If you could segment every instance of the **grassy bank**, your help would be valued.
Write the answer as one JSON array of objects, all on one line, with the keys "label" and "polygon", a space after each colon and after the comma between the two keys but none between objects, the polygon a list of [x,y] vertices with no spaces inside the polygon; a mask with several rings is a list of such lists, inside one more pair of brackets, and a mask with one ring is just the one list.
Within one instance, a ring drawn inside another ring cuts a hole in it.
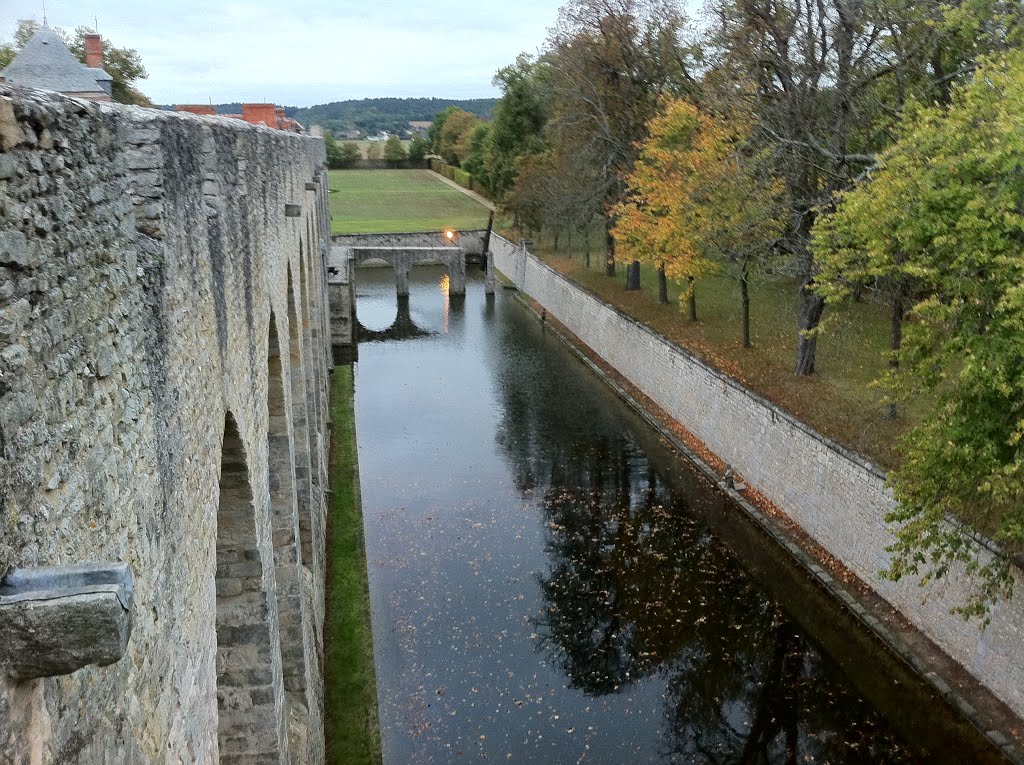
[{"label": "grassy bank", "polygon": [[898,438],[927,411],[927,401],[913,402],[894,420],[888,418],[879,391],[870,384],[885,371],[890,327],[885,309],[868,301],[828,308],[818,344],[818,371],[814,376],[798,377],[791,372],[795,361],[797,290],[792,281],[781,277],[754,277],[751,286],[753,348],[742,348],[738,283],[726,276],[710,276],[697,282],[698,323],[688,321],[679,301],[681,286],[669,283],[670,305],[658,304],[656,271],[643,268],[640,292],[625,291],[625,263],[619,263],[616,277],[605,276],[601,238],[595,233],[591,243],[591,264],[586,266],[579,236],[569,252],[564,236],[557,254],[548,236],[535,238],[535,252],[552,266],[633,317],[727,373],[745,385],[781,406],[825,435],[860,452],[885,468],[892,468],[900,460],[895,445]]},{"label": "grassy bank", "polygon": [[330,202],[333,234],[408,232],[440,230],[449,227],[457,229],[478,229],[486,227],[488,210],[468,196],[449,186],[425,170],[337,170],[329,173]]},{"label": "grassy bank", "polygon": [[325,639],[325,726],[328,765],[375,765],[381,762],[381,756],[367,575],[360,496],[353,402],[354,390],[352,366],[340,366],[335,369],[331,393],[331,414],[333,425],[330,454],[331,493],[329,497]]}]

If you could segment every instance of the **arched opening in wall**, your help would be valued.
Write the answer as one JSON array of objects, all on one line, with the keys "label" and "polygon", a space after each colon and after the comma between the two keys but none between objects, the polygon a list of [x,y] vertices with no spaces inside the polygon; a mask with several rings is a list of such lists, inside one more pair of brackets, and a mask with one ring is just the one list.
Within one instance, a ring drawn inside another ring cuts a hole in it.
[{"label": "arched opening in wall", "polygon": [[305,355],[302,342],[301,321],[296,299],[296,290],[289,265],[287,292],[288,307],[290,379],[292,396],[293,452],[299,520],[301,560],[306,568],[315,569],[313,546],[313,522],[311,508],[311,462],[309,424],[309,408],[307,399],[306,378],[303,367]]},{"label": "arched opening in wall", "polygon": [[301,286],[301,273],[298,282],[293,282],[290,264],[288,274],[288,305],[291,385],[292,389],[293,435],[296,483],[296,493],[298,498],[302,559],[305,569],[304,576],[309,585],[306,593],[308,613],[311,619],[311,630],[316,649],[309,661],[311,666],[322,667],[323,603],[323,573],[325,569],[324,558],[326,541],[322,499],[315,477],[318,471],[315,434],[311,431],[314,411],[310,395],[309,377],[305,367],[309,362],[308,339],[303,329],[301,303],[304,296]]},{"label": "arched opening in wall", "polygon": [[268,460],[278,617],[289,740],[294,760],[304,761],[308,749],[310,716],[307,704],[307,689],[320,670],[307,666],[315,654],[305,596],[308,587],[301,557],[302,538],[295,474],[296,467],[288,429],[288,418],[292,397],[289,377],[284,374],[276,317],[271,312],[268,337]]},{"label": "arched opening in wall", "polygon": [[257,532],[255,507],[248,472],[245,450],[234,419],[230,413],[225,417],[217,524],[216,597],[218,736],[220,763],[278,759],[287,745],[278,660],[280,649],[266,585]]},{"label": "arched opening in wall", "polygon": [[[356,275],[356,317],[360,327],[375,332],[383,331],[394,324],[398,316],[400,301],[397,295],[397,274],[391,262],[382,258],[367,258],[360,263]],[[408,296],[404,296],[404,302],[408,305]]]},{"label": "arched opening in wall", "polygon": [[317,501],[322,480],[326,473],[325,454],[318,447],[320,440],[319,426],[327,419],[322,415],[326,404],[323,398],[324,387],[320,376],[323,365],[318,343],[313,336],[312,325],[311,295],[309,269],[304,259],[300,256],[300,302],[302,338],[304,352],[304,369],[306,376],[307,404],[309,418],[310,451],[312,472],[311,481],[314,491],[314,507],[318,506]]}]

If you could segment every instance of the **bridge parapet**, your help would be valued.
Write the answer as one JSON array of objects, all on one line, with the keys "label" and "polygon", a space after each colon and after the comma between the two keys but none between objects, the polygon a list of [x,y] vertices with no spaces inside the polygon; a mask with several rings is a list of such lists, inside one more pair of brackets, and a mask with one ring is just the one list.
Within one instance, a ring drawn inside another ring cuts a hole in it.
[{"label": "bridge parapet", "polygon": [[390,264],[395,270],[397,294],[401,297],[408,296],[409,292],[408,281],[409,271],[413,266],[421,264],[440,264],[445,266],[449,273],[448,291],[450,295],[464,295],[466,288],[466,276],[465,251],[462,247],[436,246],[354,246],[350,248],[353,263],[358,266],[373,260],[381,260]]}]

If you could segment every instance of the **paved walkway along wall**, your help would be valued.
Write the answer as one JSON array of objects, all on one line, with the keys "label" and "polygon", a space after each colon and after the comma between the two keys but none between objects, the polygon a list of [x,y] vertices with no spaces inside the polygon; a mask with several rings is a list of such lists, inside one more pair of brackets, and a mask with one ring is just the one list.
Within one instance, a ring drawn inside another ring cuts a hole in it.
[{"label": "paved walkway along wall", "polygon": [[828,440],[768,402],[574,284],[530,254],[495,235],[490,245],[499,271],[698,438],[778,506],[832,554],[837,557],[1016,712],[1024,717],[1024,581],[1017,570],[1017,597],[994,607],[991,624],[982,632],[978,621],[966,622],[948,611],[963,602],[970,583],[955,573],[923,589],[909,579],[894,584],[877,575],[890,561],[885,548],[893,540],[883,516],[895,506],[881,472],[861,457]]},{"label": "paved walkway along wall", "polygon": [[[326,278],[329,223],[323,141],[233,121],[115,105],[99,105],[0,86],[0,577],[10,569],[98,561],[125,562],[134,573],[133,630],[124,658],[106,667],[88,666],[60,676],[14,682],[4,670],[4,646],[0,646],[0,763],[323,762],[322,697],[324,522],[329,354]],[[62,639],[70,644],[87,638],[70,622]]]}]

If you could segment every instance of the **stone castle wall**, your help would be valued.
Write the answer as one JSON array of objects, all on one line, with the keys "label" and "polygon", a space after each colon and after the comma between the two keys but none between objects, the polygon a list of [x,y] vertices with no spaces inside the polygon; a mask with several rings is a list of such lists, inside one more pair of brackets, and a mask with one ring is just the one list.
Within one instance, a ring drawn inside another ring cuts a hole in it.
[{"label": "stone castle wall", "polygon": [[1024,715],[1024,596],[1024,576],[1015,568],[1017,597],[995,605],[990,625],[983,632],[977,620],[968,623],[949,611],[966,600],[971,581],[956,572],[922,589],[911,577],[895,583],[878,576],[890,561],[885,549],[893,540],[884,517],[895,506],[882,472],[857,455],[828,440],[783,411],[573,283],[535,257],[496,235],[490,244],[498,270],[685,427],[777,505],[833,555],[837,557],[1019,715]]},{"label": "stone castle wall", "polygon": [[330,230],[322,141],[227,120],[87,102],[0,87],[0,569],[99,561],[126,561],[134,573],[133,633],[125,656],[117,663],[38,680],[12,681],[0,667],[0,763],[322,762],[323,573],[329,347],[325,262]]}]

